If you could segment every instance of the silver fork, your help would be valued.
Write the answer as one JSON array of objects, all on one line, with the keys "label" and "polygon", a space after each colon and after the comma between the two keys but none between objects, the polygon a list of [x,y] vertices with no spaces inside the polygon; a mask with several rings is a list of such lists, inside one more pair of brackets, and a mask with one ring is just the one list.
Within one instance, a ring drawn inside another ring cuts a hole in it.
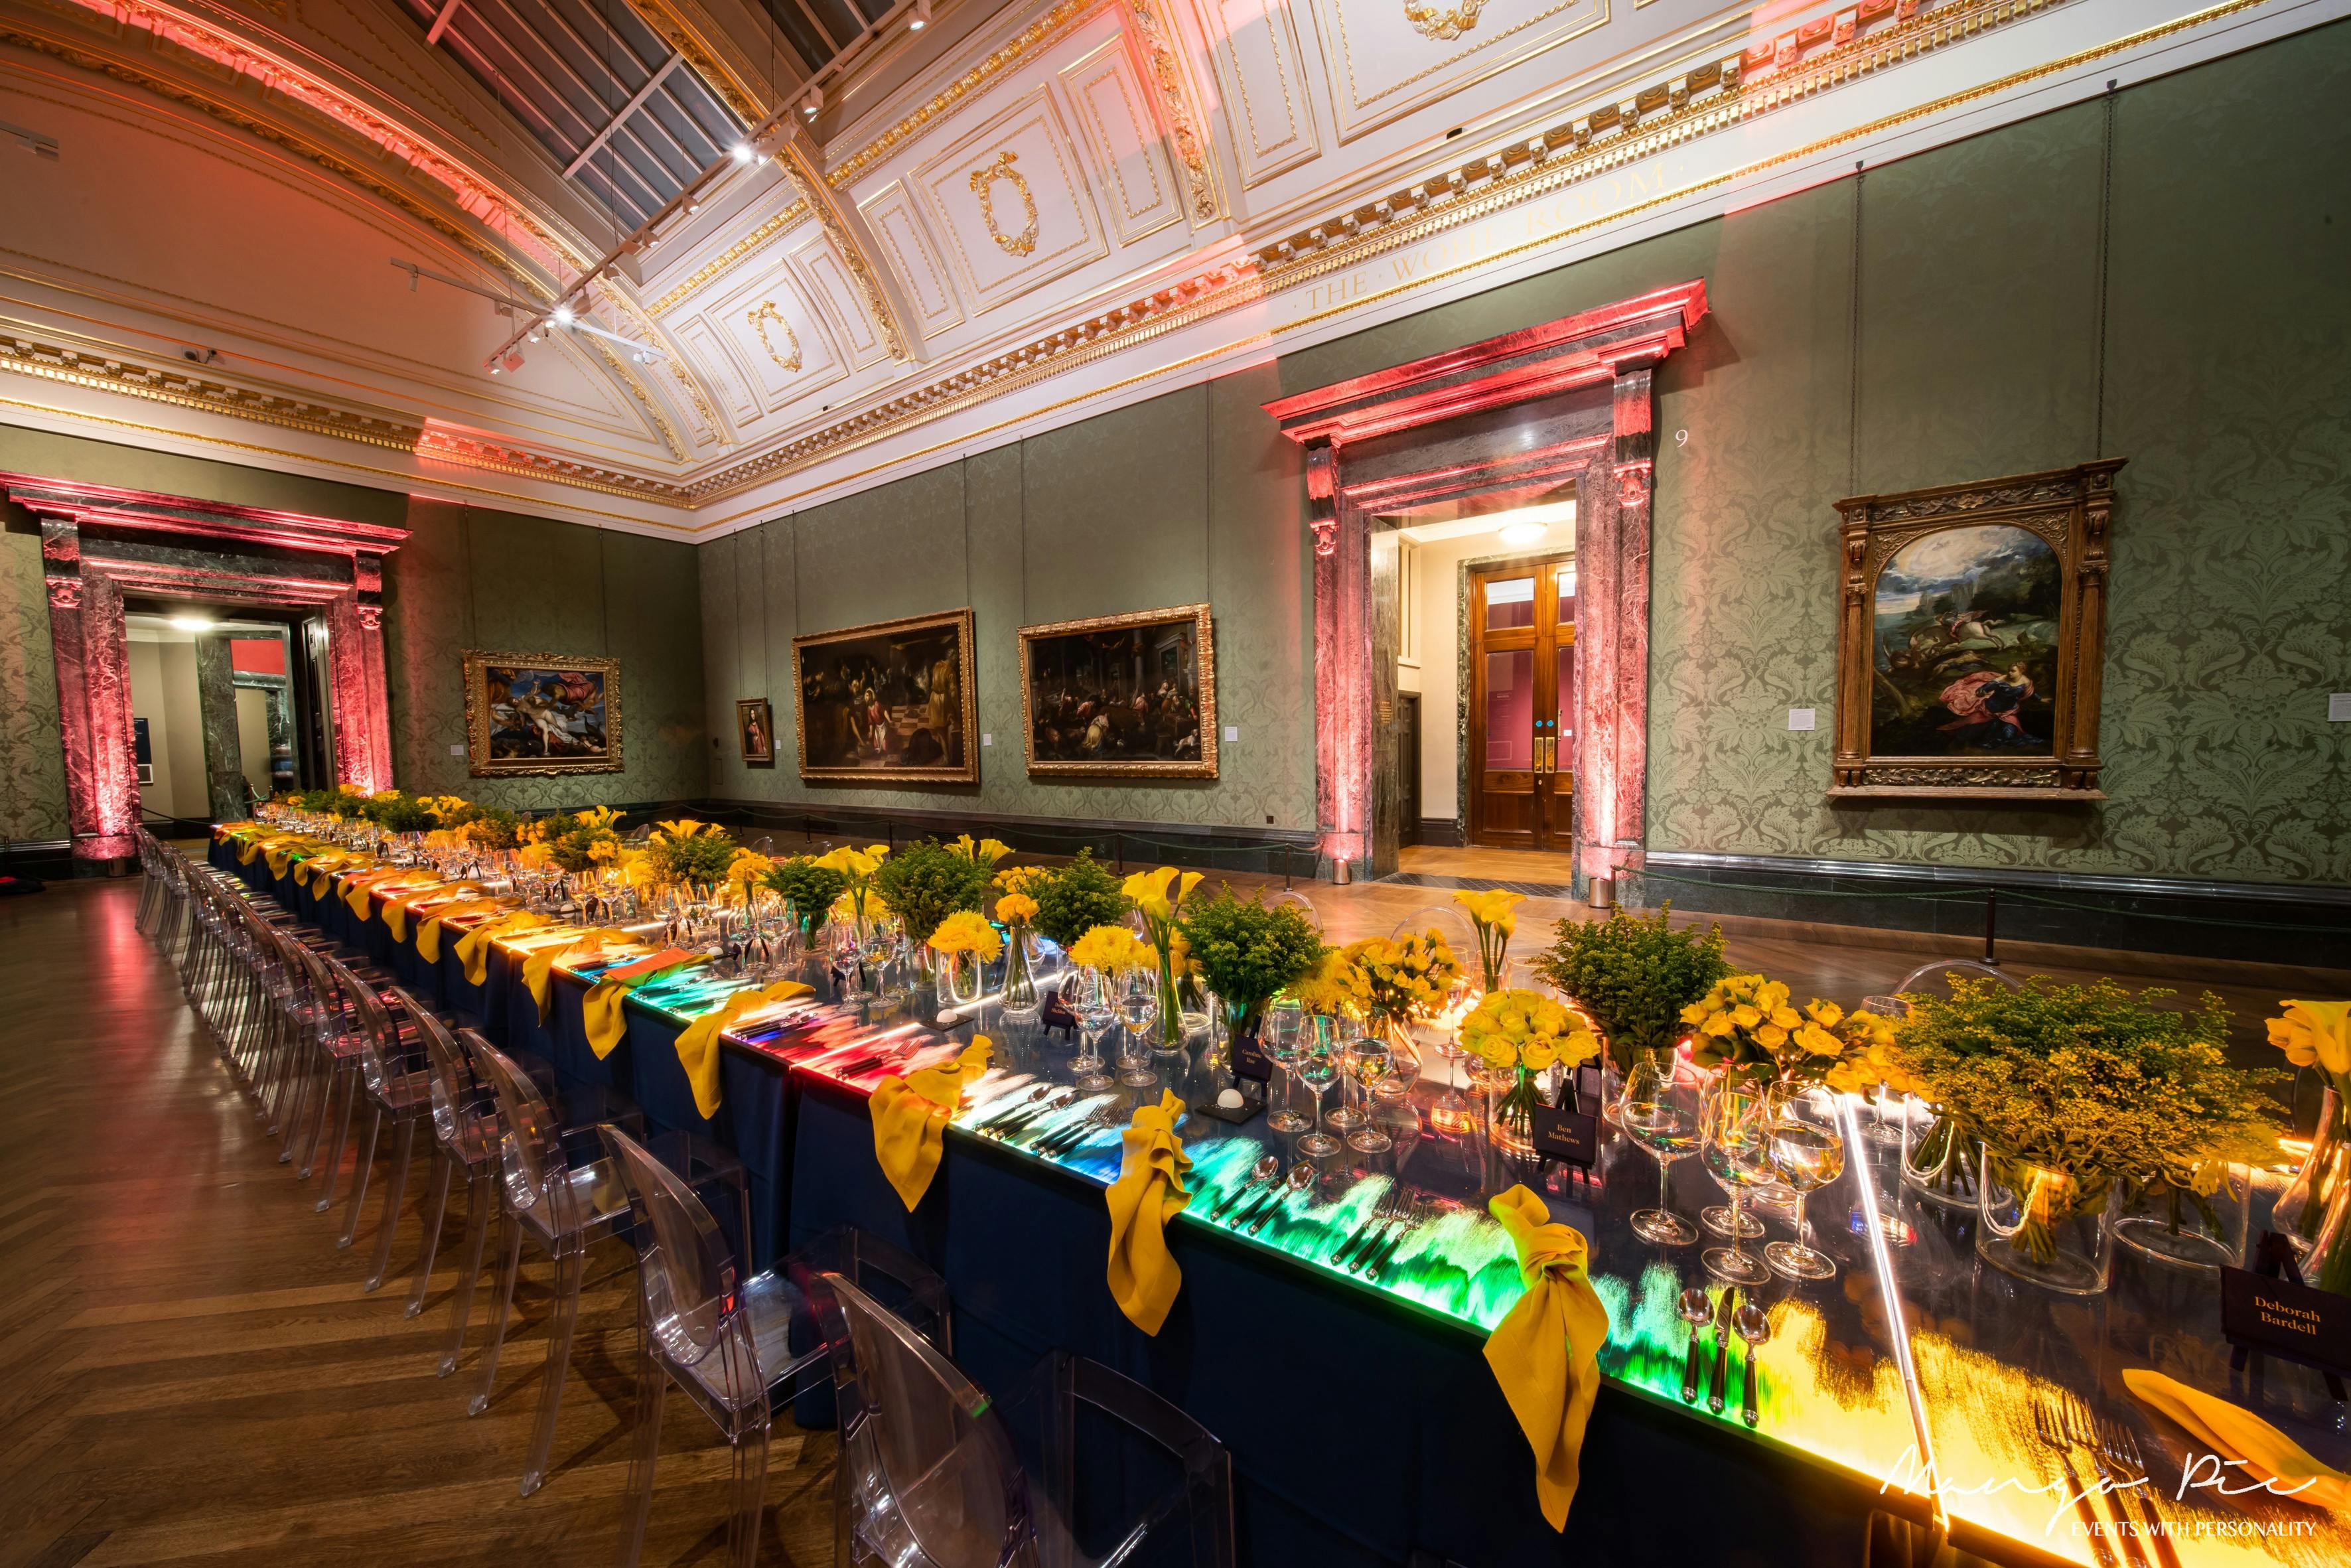
[{"label": "silver fork", "polygon": [[1376,1282],[1413,1235],[1428,1223],[1435,1214],[1434,1202],[1426,1194],[1416,1196],[1403,1223],[1381,1248],[1375,1249],[1373,1260],[1364,1272],[1365,1280]]},{"label": "silver fork", "polygon": [[2033,1400],[2036,1437],[2057,1454],[2068,1494],[2101,1568],[2120,1568],[2119,1562],[2104,1531],[2104,1527],[2087,1495],[2087,1490],[2079,1482],[2072,1454],[2073,1445],[2064,1435],[2063,1418],[2047,1396]]},{"label": "silver fork", "polygon": [[2139,1483],[2129,1489],[2136,1498],[2164,1568],[2182,1568],[2157,1500],[2152,1479],[2134,1434],[2126,1425],[2099,1416],[2094,1420],[2094,1452],[2119,1467],[2126,1479]]},{"label": "silver fork", "polygon": [[2062,1395],[2059,1409],[2069,1441],[2088,1454],[2099,1478],[2103,1497],[2119,1529],[2125,1555],[2138,1568],[2150,1568],[2146,1550],[2131,1529],[2131,1520],[2119,1492],[2125,1489],[2117,1480],[2107,1456],[2095,1439],[2095,1419],[2080,1396],[2069,1390]]},{"label": "silver fork", "polygon": [[1379,1222],[1346,1263],[1347,1271],[1361,1273],[1401,1227],[1408,1222],[1416,1198],[1399,1185],[1391,1188],[1383,1206],[1385,1212],[1379,1218]]}]

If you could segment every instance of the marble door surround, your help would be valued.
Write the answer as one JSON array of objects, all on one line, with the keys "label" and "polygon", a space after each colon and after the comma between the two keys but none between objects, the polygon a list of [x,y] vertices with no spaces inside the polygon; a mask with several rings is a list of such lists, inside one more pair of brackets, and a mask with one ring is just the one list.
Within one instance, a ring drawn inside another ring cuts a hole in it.
[{"label": "marble door surround", "polygon": [[123,613],[125,593],[190,603],[308,610],[327,622],[335,779],[371,791],[392,787],[392,769],[381,622],[381,560],[409,537],[406,529],[16,474],[0,474],[0,489],[32,518],[40,534],[62,724],[73,856],[93,865],[116,865],[133,855],[140,809],[131,740],[131,701]]},{"label": "marble door surround", "polygon": [[1397,811],[1393,544],[1382,517],[1436,502],[1574,488],[1578,606],[1573,801],[1576,889],[1640,865],[1644,843],[1652,476],[1655,450],[1652,374],[1708,313],[1704,284],[1698,279],[1264,404],[1305,455],[1310,526],[1314,533],[1316,780],[1319,851],[1324,875],[1382,876],[1396,869],[1401,824]]}]

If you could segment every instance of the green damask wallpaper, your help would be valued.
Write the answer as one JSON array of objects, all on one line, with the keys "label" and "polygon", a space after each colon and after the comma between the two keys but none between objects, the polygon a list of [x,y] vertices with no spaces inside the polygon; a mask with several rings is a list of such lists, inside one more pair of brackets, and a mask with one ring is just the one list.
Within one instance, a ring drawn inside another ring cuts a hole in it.
[{"label": "green damask wallpaper", "polygon": [[[1270,367],[1262,367],[1007,445],[702,546],[704,642],[712,793],[728,799],[807,803],[842,812],[882,807],[1290,830],[1313,826],[1311,569],[1299,460],[1258,406],[1279,393]],[[1216,614],[1218,722],[1239,735],[1222,746],[1217,780],[1029,779],[1022,740],[1017,629],[1024,625],[1205,601]],[[977,786],[932,790],[803,782],[798,775],[791,643],[793,635],[968,605],[975,609],[977,698],[985,746]],[[745,768],[734,741],[734,701],[764,695],[775,705],[779,759],[775,768]]]},{"label": "green damask wallpaper", "polygon": [[[387,571],[385,632],[388,679],[393,694],[395,776],[405,789],[465,797],[513,809],[538,810],[611,802],[661,802],[698,798],[706,791],[696,549],[683,543],[417,498],[410,500],[402,524],[413,531]],[[553,777],[471,778],[466,756],[462,654],[469,647],[496,652],[608,655],[621,660],[623,771]]]},{"label": "green damask wallpaper", "polygon": [[62,739],[39,538],[28,534],[0,533],[0,843],[63,841],[69,835]]},{"label": "green damask wallpaper", "polygon": [[[2351,125],[2314,109],[2351,96],[2351,25],[2338,25],[2120,92],[2114,102],[2112,218],[2101,443],[2098,204],[2106,105],[2067,110],[1694,227],[1282,360],[1282,390],[1299,391],[1696,276],[1707,278],[1714,316],[1659,374],[1648,806],[1652,848],[2237,880],[2351,883],[2351,727],[2325,723],[2325,694],[2351,688],[2351,206],[2343,202]],[[2131,459],[2120,476],[2103,716],[2105,806],[2041,810],[1911,804],[1831,809],[1824,797],[1833,747],[1836,497],[2072,464],[2102,453]],[[1788,732],[1787,708],[1817,707],[1818,730]]]}]

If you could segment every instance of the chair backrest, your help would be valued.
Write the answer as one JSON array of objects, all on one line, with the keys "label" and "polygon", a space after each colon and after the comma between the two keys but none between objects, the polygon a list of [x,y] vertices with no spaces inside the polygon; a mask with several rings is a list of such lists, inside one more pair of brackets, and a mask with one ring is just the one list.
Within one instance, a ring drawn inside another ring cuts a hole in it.
[{"label": "chair backrest", "polygon": [[577,1229],[580,1220],[558,1117],[528,1073],[474,1030],[461,1030],[459,1038],[471,1061],[476,1078],[491,1092],[499,1115],[502,1178],[507,1200],[516,1212],[529,1214],[554,1234]]},{"label": "chair backrest", "polygon": [[989,1399],[912,1327],[840,1274],[824,1276],[821,1303],[841,1403],[842,1492],[852,1514],[851,1529],[864,1547],[905,1568],[1001,1568],[1033,1549],[1035,1534],[1027,1483]]},{"label": "chair backrest", "polygon": [[756,1354],[738,1309],[737,1277],[732,1249],[699,1197],[679,1177],[624,1132],[606,1123],[597,1130],[627,1179],[633,1214],[640,1226],[639,1256],[645,1322],[664,1354],[683,1365],[697,1365],[715,1352],[741,1362],[725,1370],[723,1387],[765,1390],[758,1376]]},{"label": "chair backrest", "polygon": [[[1074,1531],[1081,1516],[1079,1470],[1119,1472],[1132,1445],[1109,1441],[1086,1412],[1095,1412],[1161,1452],[1181,1475],[1173,1487],[1138,1479],[1146,1500],[1141,1509],[1117,1511],[1116,1542],[1100,1557],[1071,1542],[1072,1560],[1106,1564],[1119,1562],[1180,1511],[1186,1515],[1194,1568],[1230,1568],[1235,1552],[1230,1454],[1188,1414],[1143,1385],[1088,1358],[1056,1350],[1039,1375],[1054,1405],[1050,1419],[1041,1423],[1043,1445],[1031,1478],[1043,1490],[1040,1533]],[[1155,1552],[1153,1562],[1175,1561],[1172,1552]],[[1089,1509],[1097,1519],[1113,1510]],[[1048,1545],[1046,1559],[1061,1555]]]},{"label": "chair backrest", "polygon": [[324,959],[346,999],[354,1027],[352,1037],[360,1047],[362,1077],[370,1090],[381,1092],[390,1079],[405,1074],[406,1068],[399,1059],[397,1030],[391,1015],[372,988],[354,975],[341,960],[330,956]]},{"label": "chair backrest", "polygon": [[438,1017],[402,988],[390,988],[385,995],[414,1022],[423,1046],[431,1083],[432,1117],[436,1139],[445,1145],[454,1142],[482,1114],[482,1093],[474,1078],[465,1051]]},{"label": "chair backrest", "polygon": [[1895,993],[1922,993],[1946,997],[1949,994],[1949,978],[1955,976],[1973,980],[1994,979],[2011,989],[2022,988],[2019,981],[2000,967],[1976,959],[1940,959],[1921,965],[1906,976],[1894,988]]}]

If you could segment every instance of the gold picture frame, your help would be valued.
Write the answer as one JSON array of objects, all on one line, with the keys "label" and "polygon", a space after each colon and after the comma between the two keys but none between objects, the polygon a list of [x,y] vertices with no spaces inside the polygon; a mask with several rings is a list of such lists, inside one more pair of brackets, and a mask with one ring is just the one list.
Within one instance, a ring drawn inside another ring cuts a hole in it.
[{"label": "gold picture frame", "polygon": [[1218,778],[1214,632],[1210,605],[1204,603],[1023,627],[1019,632],[1024,745],[1031,777]]},{"label": "gold picture frame", "polygon": [[2126,459],[2103,459],[2068,468],[1839,501],[1841,597],[1832,799],[1967,800],[2035,802],[2100,800],[2099,725],[2115,475]]},{"label": "gold picture frame", "polygon": [[462,653],[469,770],[472,777],[538,776],[622,770],[622,711],[619,661],[611,658],[466,650]]},{"label": "gold picture frame", "polygon": [[736,706],[737,711],[738,755],[743,764],[748,767],[772,768],[776,761],[775,733],[771,706],[768,698],[737,699]]},{"label": "gold picture frame", "polygon": [[792,640],[799,777],[811,781],[977,783],[978,775],[973,611],[967,608],[797,636]]}]

